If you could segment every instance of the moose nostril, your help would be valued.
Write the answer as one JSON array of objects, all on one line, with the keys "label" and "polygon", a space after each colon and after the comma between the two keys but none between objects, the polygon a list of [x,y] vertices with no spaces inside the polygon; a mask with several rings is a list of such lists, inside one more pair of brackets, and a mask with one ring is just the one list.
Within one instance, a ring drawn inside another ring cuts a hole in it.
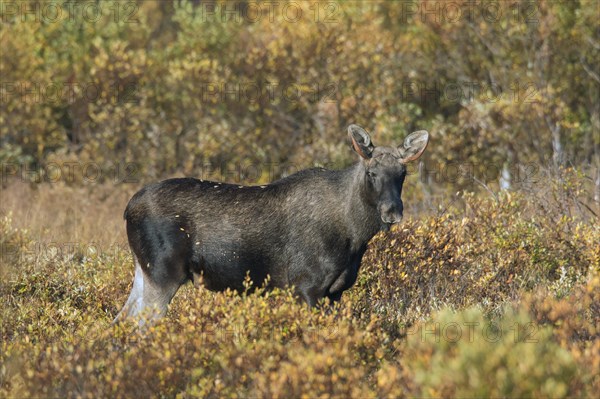
[{"label": "moose nostril", "polygon": [[402,210],[395,209],[395,207],[390,205],[381,205],[381,218],[384,223],[397,223],[401,221],[403,216]]}]

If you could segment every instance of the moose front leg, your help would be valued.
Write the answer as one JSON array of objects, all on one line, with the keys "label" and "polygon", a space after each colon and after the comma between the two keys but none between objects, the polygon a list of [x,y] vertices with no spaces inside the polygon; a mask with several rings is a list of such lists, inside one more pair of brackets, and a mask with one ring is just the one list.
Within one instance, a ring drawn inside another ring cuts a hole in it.
[{"label": "moose front leg", "polygon": [[355,282],[357,277],[360,260],[355,262],[341,273],[329,287],[327,290],[326,296],[330,299],[331,302],[336,302],[340,300],[343,292],[351,287]]},{"label": "moose front leg", "polygon": [[299,298],[305,302],[311,307],[315,307],[320,299],[325,296],[325,290],[321,287],[316,286],[311,284],[301,284],[300,286],[296,286],[295,291]]}]

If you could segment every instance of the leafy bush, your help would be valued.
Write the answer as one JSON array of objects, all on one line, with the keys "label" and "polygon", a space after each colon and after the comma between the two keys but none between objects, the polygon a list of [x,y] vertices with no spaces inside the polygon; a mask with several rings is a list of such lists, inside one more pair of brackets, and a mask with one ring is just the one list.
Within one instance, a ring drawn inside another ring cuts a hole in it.
[{"label": "leafy bush", "polygon": [[520,193],[502,194],[499,199],[464,196],[464,209],[456,209],[422,220],[408,221],[391,233],[378,235],[373,239],[357,283],[365,289],[351,292],[359,306],[377,310],[387,318],[402,320],[420,317],[442,306],[463,307],[478,304],[488,311],[497,310],[499,304],[519,298],[524,293],[542,285],[552,287],[554,295],[564,295],[577,283],[587,278],[588,271],[599,264],[600,254],[597,244],[600,232],[597,225],[581,222],[574,218],[562,217],[555,219],[557,212],[547,213],[537,210],[536,200]]},{"label": "leafy bush", "polygon": [[[551,228],[542,220],[516,212],[527,208],[527,200],[515,194],[494,199],[466,198],[467,215],[455,209],[442,216],[424,216],[421,221],[409,221],[400,229],[378,236],[369,249],[357,285],[347,292],[336,308],[310,309],[296,300],[288,289],[256,294],[214,293],[187,285],[176,296],[165,319],[142,332],[128,324],[112,326],[111,321],[125,301],[132,278],[131,259],[126,248],[95,252],[77,250],[36,256],[35,241],[4,218],[1,237],[6,241],[23,243],[18,257],[8,257],[10,271],[0,283],[1,321],[0,396],[96,397],[101,396],[285,397],[480,396],[587,396],[599,388],[600,338],[597,328],[600,295],[598,226],[574,220]],[[460,340],[453,334],[454,322],[463,328]],[[469,323],[480,323],[469,341]],[[566,277],[553,264],[575,271]],[[491,323],[500,330],[482,330]]]},{"label": "leafy bush", "polygon": [[526,313],[509,311],[503,314],[499,321],[489,321],[479,308],[469,308],[457,314],[447,310],[434,315],[431,320],[419,326],[415,333],[408,337],[404,354],[410,361],[405,367],[414,377],[418,396],[439,397],[564,397],[570,393],[570,387],[576,374],[575,362],[567,350],[561,348],[552,339],[552,329],[532,323]]},{"label": "leafy bush", "polygon": [[27,230],[25,230],[13,227],[12,222],[12,213],[4,214],[2,209],[0,209],[0,232],[2,232],[0,239],[0,260],[2,264],[0,268],[0,278],[4,279],[9,273],[13,271],[12,269],[21,265],[23,260],[23,253],[26,248],[32,244],[31,240],[28,235]]},{"label": "leafy bush", "polygon": [[[287,173],[285,165],[344,164],[351,158],[342,141],[347,124],[359,123],[376,132],[376,143],[398,142],[408,131],[425,128],[431,130],[434,138],[426,156],[435,168],[451,161],[475,165],[478,179],[495,182],[504,166],[546,164],[551,158],[580,167],[598,161],[600,141],[598,81],[592,67],[599,61],[596,40],[597,11],[595,1],[562,2],[550,1],[499,3],[502,17],[493,22],[476,6],[474,21],[464,15],[472,3],[462,0],[452,4],[464,12],[457,20],[419,12],[432,8],[426,1],[349,3],[340,1],[315,3],[279,2],[272,17],[246,18],[242,7],[268,7],[268,3],[239,3],[179,1],[127,3],[135,12],[131,19],[115,18],[108,5],[99,4],[106,14],[93,22],[78,15],[66,21],[52,21],[32,15],[5,13],[0,31],[0,72],[3,77],[0,128],[2,146],[21,149],[17,163],[44,165],[52,159],[92,161],[106,169],[119,162],[136,161],[150,179],[176,172],[205,174],[206,164],[227,170],[247,164],[276,165],[275,176]],[[449,189],[472,184],[472,179],[436,182]],[[288,5],[302,8],[301,17],[291,20],[283,14]],[[29,1],[23,7],[42,9],[53,1]],[[517,185],[519,174],[515,169],[511,177]],[[233,18],[221,17],[226,10],[235,14]],[[268,181],[266,174],[254,178]]]}]

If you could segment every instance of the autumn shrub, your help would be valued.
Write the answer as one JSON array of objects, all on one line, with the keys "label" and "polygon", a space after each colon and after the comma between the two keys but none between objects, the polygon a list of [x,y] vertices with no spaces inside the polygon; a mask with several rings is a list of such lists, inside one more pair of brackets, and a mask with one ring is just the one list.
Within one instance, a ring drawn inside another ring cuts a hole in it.
[{"label": "autumn shrub", "polygon": [[526,295],[521,306],[528,311],[533,322],[539,325],[546,325],[552,328],[555,339],[562,347],[570,352],[582,372],[581,377],[577,382],[588,392],[596,392],[600,387],[600,360],[597,355],[600,351],[600,301],[600,262],[597,262],[595,268],[586,283],[579,286],[563,297],[558,298],[546,289],[538,290]]},{"label": "autumn shrub", "polygon": [[406,340],[397,341],[398,357],[383,362],[376,376],[379,395],[390,397],[408,396],[451,397],[587,397],[597,390],[600,373],[598,319],[597,299],[600,292],[600,280],[596,269],[587,281],[574,287],[567,297],[559,299],[546,289],[537,290],[524,295],[523,299],[506,305],[494,315],[484,312],[481,306],[473,306],[460,311],[444,308],[426,320],[420,321],[406,329]]},{"label": "autumn shrub", "polygon": [[[521,194],[515,193],[494,198],[464,196],[464,205],[451,207],[444,215],[424,215],[375,238],[368,251],[355,286],[345,293],[339,306],[310,309],[297,300],[289,289],[240,294],[231,292],[215,293],[187,284],[175,297],[166,318],[141,332],[133,323],[110,325],[128,295],[133,273],[129,251],[124,246],[98,251],[81,250],[36,252],[33,234],[16,228],[7,216],[2,221],[2,241],[20,244],[2,263],[7,271],[0,283],[1,320],[0,395],[10,397],[128,397],[132,396],[237,397],[291,397],[516,396],[588,396],[598,388],[599,345],[598,322],[599,269],[598,227],[593,223],[563,218],[561,223],[550,225]],[[462,334],[457,338],[457,324]]]},{"label": "autumn shrub", "polygon": [[[106,318],[81,320],[86,327],[79,330],[62,330],[63,338],[31,343],[26,340],[10,347],[5,360],[12,378],[8,382],[13,392],[28,396],[96,396],[163,395],[172,396],[181,392],[193,397],[242,396],[296,396],[308,392],[318,395],[355,396],[374,395],[367,386],[354,385],[353,381],[365,378],[376,368],[378,357],[371,353],[372,346],[381,346],[386,336],[377,333],[376,321],[365,331],[359,323],[307,309],[288,293],[276,292],[266,297],[253,295],[245,298],[229,293],[215,295],[206,292],[191,296],[188,291],[178,302],[170,319],[141,333],[129,326],[108,327]],[[103,326],[99,331],[91,325],[99,323]],[[47,309],[46,314],[56,314],[57,310]],[[50,338],[56,328],[44,333]],[[15,368],[29,372],[15,374]]]},{"label": "autumn shrub", "polygon": [[[174,173],[205,174],[206,165],[231,170],[242,165],[276,165],[275,177],[288,173],[286,165],[347,164],[352,158],[343,141],[348,124],[357,122],[375,133],[375,144],[398,142],[410,131],[428,128],[433,136],[426,156],[434,171],[451,162],[475,165],[477,178],[493,185],[505,170],[514,184],[519,186],[518,166],[543,165],[552,160],[581,167],[598,162],[600,141],[598,80],[593,67],[599,59],[596,38],[597,12],[594,0],[563,2],[539,0],[494,3],[501,15],[497,21],[486,17],[485,5],[464,0],[452,2],[451,10],[464,10],[459,19],[440,18],[447,6],[422,0],[411,2],[247,2],[178,0],[95,3],[104,13],[94,21],[77,14],[67,20],[51,21],[34,13],[8,12],[16,3],[18,9],[43,10],[63,4],[54,0],[7,2],[0,31],[0,73],[2,77],[0,112],[0,161],[44,170],[50,162],[93,162],[105,170],[124,162],[138,162],[149,179]],[[473,185],[472,179],[443,180],[435,182],[449,190]],[[248,19],[243,8],[262,9],[263,13]],[[301,10],[296,18],[285,17],[288,8]],[[253,180],[269,180],[266,172]],[[473,5],[475,9],[471,20],[466,13]],[[77,1],[80,10],[90,2]],[[117,18],[114,7],[121,7]]]},{"label": "autumn shrub", "polygon": [[504,311],[500,320],[490,321],[479,308],[469,308],[457,314],[447,309],[433,316],[431,320],[418,326],[406,341],[406,351],[402,354],[408,359],[405,369],[415,378],[416,396],[444,397],[565,397],[573,393],[568,389],[576,375],[576,367],[572,355],[552,340],[552,329],[534,324],[525,312]]},{"label": "autumn shrub", "polygon": [[11,212],[4,214],[2,209],[0,209],[0,280],[4,280],[18,269],[22,264],[23,253],[26,248],[31,246],[32,242],[26,229],[18,228],[13,226],[12,216]]},{"label": "autumn shrub", "polygon": [[516,299],[523,293],[542,286],[549,286],[555,295],[564,295],[575,284],[587,278],[589,271],[599,264],[600,255],[597,244],[600,232],[597,225],[564,216],[555,219],[556,214],[530,213],[529,199],[521,193],[502,194],[500,199],[464,196],[464,210],[456,209],[422,220],[410,220],[389,234],[376,235],[366,256],[365,265],[359,276],[358,285],[365,289],[352,292],[359,304],[369,309],[377,310],[391,319],[405,320],[411,317],[418,318],[432,310],[445,306],[458,308],[478,304],[490,312],[498,308],[499,304]]}]

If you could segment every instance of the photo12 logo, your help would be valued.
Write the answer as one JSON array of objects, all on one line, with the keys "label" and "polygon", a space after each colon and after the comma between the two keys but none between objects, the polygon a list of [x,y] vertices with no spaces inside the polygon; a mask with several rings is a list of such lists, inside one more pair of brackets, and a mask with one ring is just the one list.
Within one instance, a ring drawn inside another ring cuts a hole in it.
[{"label": "photo12 logo", "polygon": [[508,101],[520,104],[526,104],[538,102],[541,92],[533,82],[512,81],[508,87],[503,88],[499,85],[482,81],[451,81],[447,82],[433,81],[427,81],[412,79],[401,81],[401,99],[404,101],[417,101],[422,103],[445,104],[466,104],[476,101],[484,103],[496,103],[500,101]]},{"label": "photo12 logo", "polygon": [[88,162],[68,161],[59,163],[55,162],[49,162],[42,165],[26,165],[18,163],[6,162],[0,164],[0,178],[2,184],[6,184],[9,179],[17,179],[24,182],[39,183],[56,183],[60,182],[67,183],[72,183],[78,181],[86,183],[97,183],[107,181],[111,181],[115,183],[138,183],[140,178],[139,174],[141,169],[139,164],[134,162],[112,163],[107,165],[94,162]]},{"label": "photo12 logo", "polygon": [[539,331],[539,326],[532,322],[522,323],[515,322],[509,326],[504,326],[495,322],[491,321],[486,323],[472,322],[462,322],[436,323],[425,325],[417,325],[411,328],[406,331],[407,336],[416,336],[422,342],[433,342],[438,343],[443,340],[443,341],[454,344],[461,342],[473,343],[477,340],[482,340],[489,343],[494,343],[507,339],[511,340],[515,343],[538,343],[536,336]]},{"label": "photo12 logo", "polygon": [[50,262],[69,261],[75,259],[82,261],[94,258],[100,258],[115,260],[120,259],[122,255],[129,252],[129,247],[127,242],[114,243],[106,247],[94,242],[80,242],[36,241],[34,242],[7,242],[0,244],[0,260],[5,264],[19,264],[26,263],[32,265],[43,265]]},{"label": "photo12 logo", "polygon": [[341,12],[339,3],[330,1],[249,1],[240,1],[208,2],[202,1],[197,5],[196,10],[202,22],[211,22],[249,24],[267,21],[271,23],[276,22],[296,23],[303,19],[308,19],[315,22],[328,23],[336,23],[340,21]]},{"label": "photo12 logo", "polygon": [[450,183],[467,182],[476,183],[477,179],[486,182],[495,180],[504,175],[504,177],[509,176],[511,184],[529,184],[536,183],[540,180],[539,174],[541,167],[537,162],[519,163],[469,162],[452,161],[439,163],[431,162],[425,162],[415,165],[410,165],[408,169],[408,174],[418,174],[423,183]]},{"label": "photo12 logo", "polygon": [[291,331],[286,327],[277,327],[273,326],[267,327],[257,323],[250,322],[242,324],[233,324],[228,327],[214,326],[206,326],[201,333],[200,337],[203,341],[207,341],[215,339],[232,342],[241,343],[258,338],[273,341],[280,341],[284,336],[287,343],[297,342],[301,341],[304,336],[312,340],[331,343],[339,340],[339,331],[337,326],[318,326],[298,327]]},{"label": "photo12 logo", "polygon": [[34,21],[34,22],[53,23],[78,22],[95,23],[104,19],[111,19],[117,23],[137,24],[140,22],[137,16],[139,9],[139,5],[133,1],[71,1],[50,1],[46,2],[20,1],[4,1],[0,2],[0,21],[4,23]]},{"label": "photo12 logo", "polygon": [[407,0],[399,0],[400,9],[399,22],[406,24],[419,20],[424,23],[434,23],[439,24],[468,22],[500,23],[504,22],[508,24],[512,23],[539,24],[539,5],[534,2],[528,2],[497,0],[472,0],[462,1],[440,0],[427,1]]},{"label": "photo12 logo", "polygon": [[199,87],[200,97],[204,103],[211,103],[240,102],[252,104],[269,103],[269,104],[280,103],[298,103],[303,101],[312,103],[321,102],[329,102],[333,103],[337,101],[336,96],[338,92],[338,88],[337,84],[333,82],[325,83],[297,83],[281,84],[274,82],[267,82],[263,83],[253,82],[232,82],[217,81],[201,83]]},{"label": "photo12 logo", "polygon": [[139,103],[139,88],[137,82],[132,82],[121,84],[113,84],[104,86],[93,82],[57,82],[53,81],[47,82],[31,81],[7,82],[0,82],[0,104],[7,104],[13,102],[19,102],[25,104],[53,104],[72,103],[79,100],[91,103],[101,100],[117,103]]}]

